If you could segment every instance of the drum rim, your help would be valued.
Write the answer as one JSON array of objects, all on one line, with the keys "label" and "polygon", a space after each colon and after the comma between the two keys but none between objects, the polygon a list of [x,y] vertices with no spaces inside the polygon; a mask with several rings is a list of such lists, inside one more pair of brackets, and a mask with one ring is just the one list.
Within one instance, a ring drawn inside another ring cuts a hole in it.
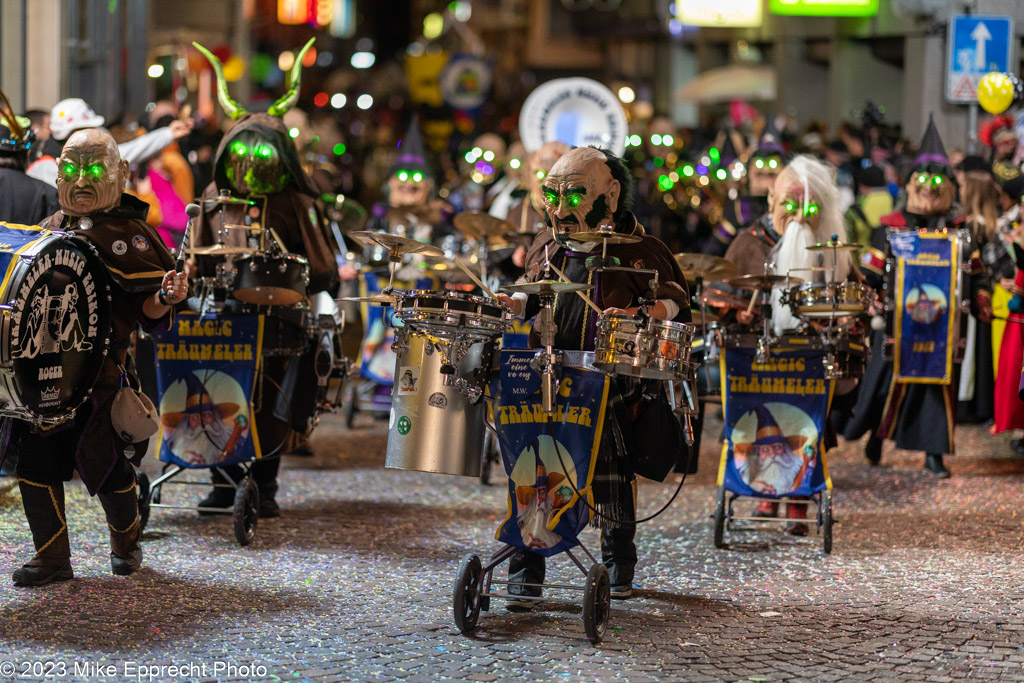
[{"label": "drum rim", "polygon": [[233,261],[238,262],[249,261],[258,258],[264,261],[277,261],[281,260],[288,261],[294,261],[302,265],[308,266],[308,258],[302,255],[292,253],[272,255],[266,252],[253,252],[255,253],[237,255]]}]

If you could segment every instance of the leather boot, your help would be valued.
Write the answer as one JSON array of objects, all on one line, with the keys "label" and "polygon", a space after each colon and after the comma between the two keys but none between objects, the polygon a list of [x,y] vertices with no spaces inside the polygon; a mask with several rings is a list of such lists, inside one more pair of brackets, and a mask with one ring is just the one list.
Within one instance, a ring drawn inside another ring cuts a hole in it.
[{"label": "leather boot", "polygon": [[608,571],[611,589],[611,597],[615,599],[626,599],[632,596],[635,567],[637,560],[637,550],[634,540],[637,526],[631,524],[602,529],[601,536],[602,561]]},{"label": "leather boot", "polygon": [[873,434],[869,438],[865,448],[865,455],[870,464],[873,466],[879,465],[882,457],[883,440]]},{"label": "leather boot", "polygon": [[138,571],[142,561],[142,550],[140,544],[141,528],[138,510],[138,500],[135,480],[133,479],[130,486],[110,493],[100,493],[98,496],[104,509],[110,533],[111,552],[110,554],[112,574],[125,576]]},{"label": "leather boot", "polygon": [[38,586],[55,581],[71,580],[74,576],[70,562],[70,547],[66,521],[63,483],[45,484],[19,478],[19,483],[25,514],[31,530],[36,554],[29,562],[14,572],[12,577],[15,585]]},{"label": "leather boot", "polygon": [[949,478],[951,475],[950,471],[944,466],[943,459],[943,454],[939,453],[927,453],[924,468],[938,478]]}]

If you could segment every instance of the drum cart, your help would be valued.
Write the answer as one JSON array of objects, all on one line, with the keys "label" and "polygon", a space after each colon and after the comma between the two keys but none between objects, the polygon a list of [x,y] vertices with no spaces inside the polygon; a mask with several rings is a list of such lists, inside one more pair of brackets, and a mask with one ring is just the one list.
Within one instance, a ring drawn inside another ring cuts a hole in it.
[{"label": "drum cart", "polygon": [[[780,516],[755,516],[751,514],[739,515],[734,512],[733,505],[735,501],[742,499],[761,501],[769,499],[758,497],[746,496],[727,490],[724,484],[719,484],[717,491],[713,527],[713,542],[715,547],[719,549],[726,547],[725,538],[725,531],[754,530],[750,526],[742,528],[732,526],[736,522],[745,522],[758,526],[765,524],[788,524],[801,521]],[[832,549],[834,515],[831,489],[826,489],[808,498],[797,499],[787,498],[770,499],[775,503],[781,504],[805,505],[809,507],[813,503],[816,507],[816,532],[821,534],[824,554],[830,554]]]},{"label": "drum cart", "polygon": [[[585,632],[589,640],[596,644],[602,640],[607,627],[610,611],[610,582],[607,570],[583,545],[578,545],[592,564],[588,570],[571,548],[563,551],[586,577],[583,585],[518,583],[493,578],[494,570],[511,557],[516,548],[510,545],[505,545],[492,555],[485,566],[477,554],[467,554],[461,560],[456,577],[453,594],[454,620],[461,633],[467,634],[474,632],[481,611],[489,611],[491,597],[544,601],[543,597],[512,595],[507,590],[511,586],[536,587],[551,589],[584,591],[582,616]],[[492,590],[492,584],[501,584],[506,586],[506,592],[496,592]]]}]

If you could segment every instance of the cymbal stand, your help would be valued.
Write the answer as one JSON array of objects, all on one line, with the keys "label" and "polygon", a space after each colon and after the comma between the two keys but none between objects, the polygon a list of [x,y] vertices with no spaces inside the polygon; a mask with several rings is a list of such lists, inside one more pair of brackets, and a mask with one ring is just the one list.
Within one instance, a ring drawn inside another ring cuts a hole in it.
[{"label": "cymbal stand", "polygon": [[[841,371],[838,365],[836,354],[835,333],[835,328],[839,302],[838,292],[833,289],[831,293],[832,305],[832,313],[827,326],[822,333],[822,341],[825,354],[822,360],[825,379],[830,380],[841,378]],[[833,234],[830,239],[832,243],[832,283],[835,284],[838,270],[838,234]]]},{"label": "cymbal stand", "polygon": [[[534,328],[540,336],[542,349],[538,351],[530,363],[531,368],[541,376],[542,383],[541,388],[543,410],[549,415],[553,414],[555,410],[554,402],[557,390],[559,368],[557,366],[554,350],[554,339],[558,328],[553,315],[553,309],[556,296],[552,294],[539,294],[541,305]],[[552,279],[551,268],[547,265],[548,257],[546,249],[545,279]]]}]

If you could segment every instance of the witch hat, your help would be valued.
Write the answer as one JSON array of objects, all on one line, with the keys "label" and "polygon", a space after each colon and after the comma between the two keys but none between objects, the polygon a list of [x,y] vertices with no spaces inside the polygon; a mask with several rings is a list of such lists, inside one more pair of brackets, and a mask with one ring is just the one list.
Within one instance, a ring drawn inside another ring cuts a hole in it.
[{"label": "witch hat", "polygon": [[934,172],[942,171],[949,175],[952,171],[949,159],[939,134],[934,124],[933,116],[929,114],[929,121],[918,151],[918,155],[915,160],[912,172],[923,170]]},{"label": "witch hat", "polygon": [[757,422],[757,429],[754,441],[746,443],[736,443],[735,447],[738,452],[746,454],[759,446],[771,445],[783,442],[787,443],[791,450],[796,451],[802,447],[807,442],[808,437],[803,435],[785,436],[770,410],[760,404],[753,409]]},{"label": "witch hat", "polygon": [[170,412],[162,414],[161,419],[164,426],[173,429],[190,414],[200,414],[208,411],[217,413],[221,419],[226,419],[238,412],[240,406],[234,402],[214,403],[203,382],[194,373],[190,372],[181,377],[185,381],[187,393],[185,410],[180,412]]},{"label": "witch hat", "polygon": [[775,125],[774,116],[770,115],[766,117],[766,124],[758,142],[757,147],[750,158],[764,158],[775,156],[785,157],[785,150],[782,144],[782,137]]},{"label": "witch hat", "polygon": [[725,135],[725,139],[719,151],[719,159],[718,166],[725,168],[729,167],[740,157],[733,142],[731,134],[731,129],[727,128],[724,131]]},{"label": "witch hat", "polygon": [[419,128],[417,117],[414,116],[405,134],[398,144],[398,154],[391,168],[391,175],[400,170],[420,171],[427,175],[434,175],[428,163],[425,148]]}]

